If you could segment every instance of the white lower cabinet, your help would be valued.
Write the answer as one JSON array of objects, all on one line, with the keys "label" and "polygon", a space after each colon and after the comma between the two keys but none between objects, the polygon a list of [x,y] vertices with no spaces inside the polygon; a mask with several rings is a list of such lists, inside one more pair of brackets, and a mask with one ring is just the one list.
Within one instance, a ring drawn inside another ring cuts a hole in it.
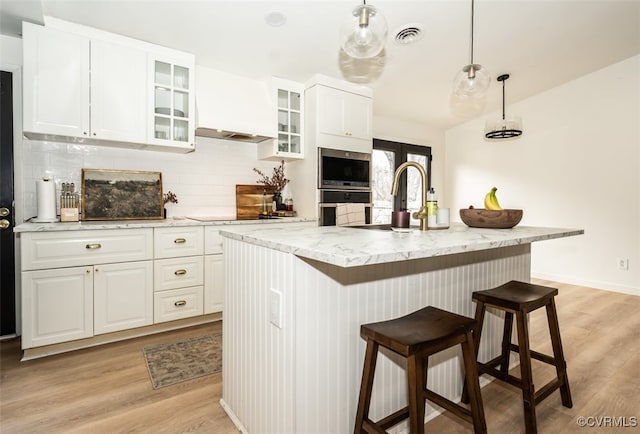
[{"label": "white lower cabinet", "polygon": [[22,272],[22,348],[29,348],[85,338],[93,336],[93,267],[73,267],[68,268]]},{"label": "white lower cabinet", "polygon": [[204,239],[204,231],[202,226],[188,227],[160,228],[154,229],[154,323],[158,323],[196,316],[203,315],[203,289],[204,275],[203,267]]},{"label": "white lower cabinet", "polygon": [[204,261],[204,314],[220,312],[223,310],[224,292],[224,287],[225,283],[223,261],[224,257],[223,252],[223,239],[219,232],[219,228],[214,226],[206,226],[204,234],[204,248],[205,252]]},{"label": "white lower cabinet", "polygon": [[217,227],[193,226],[175,227],[29,232],[21,233],[22,305],[22,348],[26,350],[182,319],[221,312],[223,308],[224,278],[222,240]]},{"label": "white lower cabinet", "polygon": [[154,322],[157,323],[186,318],[203,314],[203,286],[197,286],[193,287],[183,288],[172,290],[160,291],[154,293]]},{"label": "white lower cabinet", "polygon": [[204,264],[204,314],[219,312],[223,311],[224,291],[224,273],[223,254],[216,254],[214,255],[205,255]]},{"label": "white lower cabinet", "polygon": [[114,264],[106,264],[94,267],[94,335],[129,329],[153,324],[153,261],[141,261],[137,262]]}]

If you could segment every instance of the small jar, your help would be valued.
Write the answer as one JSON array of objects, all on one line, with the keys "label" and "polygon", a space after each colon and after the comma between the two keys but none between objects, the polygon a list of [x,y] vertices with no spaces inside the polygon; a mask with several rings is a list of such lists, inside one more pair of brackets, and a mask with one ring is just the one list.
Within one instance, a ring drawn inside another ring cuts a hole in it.
[{"label": "small jar", "polygon": [[293,201],[291,197],[290,197],[285,200],[286,211],[293,211]]}]

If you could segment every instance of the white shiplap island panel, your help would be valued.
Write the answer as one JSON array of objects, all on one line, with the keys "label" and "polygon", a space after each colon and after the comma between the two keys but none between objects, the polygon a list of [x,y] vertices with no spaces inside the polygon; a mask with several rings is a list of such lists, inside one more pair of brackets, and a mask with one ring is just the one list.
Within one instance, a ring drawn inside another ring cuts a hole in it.
[{"label": "white shiplap island panel", "polygon": [[[293,224],[282,229],[263,227],[255,230],[238,227],[223,229],[226,273],[223,358],[223,407],[244,433],[352,433],[366,343],[359,335],[360,324],[396,318],[428,305],[473,317],[471,292],[496,286],[513,279],[530,281],[530,242],[582,234],[583,230],[523,227],[506,230],[471,229],[461,225],[447,230],[411,233]],[[386,352],[379,359],[375,377],[371,416],[376,420],[406,405],[406,383],[403,359]],[[457,402],[462,386],[462,368],[458,347],[431,357],[427,386]],[[498,354],[502,321],[490,313],[486,319],[479,360],[486,360]],[[280,329],[270,322],[272,288],[282,294],[282,321]],[[427,407],[427,418],[435,417],[436,409]],[[404,424],[396,432],[407,431]]]}]

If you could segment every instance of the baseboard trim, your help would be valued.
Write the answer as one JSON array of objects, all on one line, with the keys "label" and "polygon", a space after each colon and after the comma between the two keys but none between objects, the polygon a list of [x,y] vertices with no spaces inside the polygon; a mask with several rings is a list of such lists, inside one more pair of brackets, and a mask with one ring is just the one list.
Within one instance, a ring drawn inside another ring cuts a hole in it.
[{"label": "baseboard trim", "polygon": [[222,312],[210,314],[152,325],[148,326],[100,335],[89,338],[32,348],[24,349],[21,361],[25,361],[39,358],[47,356],[96,346],[128,339],[150,335],[159,333],[222,320]]},{"label": "baseboard trim", "polygon": [[613,292],[626,294],[640,296],[640,287],[636,287],[616,284],[609,282],[598,281],[583,279],[578,279],[572,276],[559,275],[551,273],[537,272],[532,270],[531,275],[534,278],[553,281],[561,283],[565,283],[579,286],[583,286],[591,288]]}]

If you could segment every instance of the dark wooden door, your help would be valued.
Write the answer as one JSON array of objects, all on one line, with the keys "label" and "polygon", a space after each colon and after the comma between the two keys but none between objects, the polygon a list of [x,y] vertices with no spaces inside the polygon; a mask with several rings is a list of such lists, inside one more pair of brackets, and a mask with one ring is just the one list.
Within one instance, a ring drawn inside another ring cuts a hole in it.
[{"label": "dark wooden door", "polygon": [[0,71],[0,336],[6,336],[16,334],[15,268],[15,257],[13,228],[15,223],[14,214],[13,144],[13,105],[12,76],[10,72]]}]

